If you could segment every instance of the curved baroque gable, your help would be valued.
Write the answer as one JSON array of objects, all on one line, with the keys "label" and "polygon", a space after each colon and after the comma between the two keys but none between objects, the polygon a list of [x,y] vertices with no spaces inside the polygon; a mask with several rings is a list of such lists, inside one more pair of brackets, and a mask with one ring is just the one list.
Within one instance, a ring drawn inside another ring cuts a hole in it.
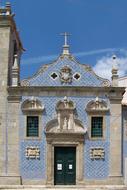
[{"label": "curved baroque gable", "polygon": [[70,55],[61,55],[57,60],[50,64],[43,65],[36,74],[32,77],[21,81],[21,86],[92,86],[99,87],[110,86],[110,84],[109,80],[101,78],[95,74],[91,67],[85,64],[80,64],[80,63],[76,61],[74,57]]}]

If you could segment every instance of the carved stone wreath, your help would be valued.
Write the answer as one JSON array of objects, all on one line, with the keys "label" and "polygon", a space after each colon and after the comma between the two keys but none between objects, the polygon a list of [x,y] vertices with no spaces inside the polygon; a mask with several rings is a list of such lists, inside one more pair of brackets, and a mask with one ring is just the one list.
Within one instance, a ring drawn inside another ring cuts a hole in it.
[{"label": "carved stone wreath", "polygon": [[71,71],[70,67],[66,66],[62,68],[60,72],[60,79],[62,83],[71,83],[72,81],[72,69]]}]

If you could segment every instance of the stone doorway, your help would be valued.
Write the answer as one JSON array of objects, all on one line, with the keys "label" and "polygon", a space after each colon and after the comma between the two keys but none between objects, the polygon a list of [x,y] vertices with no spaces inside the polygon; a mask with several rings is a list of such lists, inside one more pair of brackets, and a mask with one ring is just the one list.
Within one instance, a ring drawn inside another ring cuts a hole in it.
[{"label": "stone doorway", "polygon": [[75,185],[76,183],[76,147],[54,147],[54,185]]}]

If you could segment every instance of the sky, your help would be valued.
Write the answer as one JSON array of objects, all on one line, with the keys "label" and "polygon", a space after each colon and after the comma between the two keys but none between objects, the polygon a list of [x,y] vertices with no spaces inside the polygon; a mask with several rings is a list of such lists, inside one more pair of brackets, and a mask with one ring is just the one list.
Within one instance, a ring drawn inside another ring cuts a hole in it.
[{"label": "sky", "polygon": [[[26,78],[34,74],[43,64],[51,62],[55,59],[61,54],[62,50],[62,46],[64,43],[64,38],[60,34],[63,32],[67,32],[71,34],[68,39],[68,43],[70,46],[70,51],[76,58],[80,63],[85,64],[91,65],[96,73],[100,76],[107,78],[111,78],[112,59],[112,55],[116,53],[120,77],[127,75],[127,0],[8,0],[11,4],[13,12],[16,14],[15,18],[20,35],[25,51],[22,56],[21,63],[21,79]],[[1,6],[5,4],[6,0],[0,0]]]}]

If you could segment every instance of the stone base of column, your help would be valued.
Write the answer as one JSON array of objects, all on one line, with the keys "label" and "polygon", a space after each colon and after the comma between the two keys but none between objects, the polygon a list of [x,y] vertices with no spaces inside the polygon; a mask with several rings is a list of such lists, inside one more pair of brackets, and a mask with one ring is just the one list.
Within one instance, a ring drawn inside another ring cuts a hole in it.
[{"label": "stone base of column", "polygon": [[124,181],[123,177],[119,176],[115,177],[117,176],[113,177],[115,176],[109,176],[108,178],[103,180],[99,180],[91,179],[92,180],[84,179],[84,182],[83,180],[82,185],[124,185]]},{"label": "stone base of column", "polygon": [[124,169],[125,171],[124,184],[127,185],[127,156],[125,159],[125,168]]},{"label": "stone base of column", "polygon": [[11,175],[9,176],[0,176],[0,185],[22,185],[22,183],[21,176],[15,176]]},{"label": "stone base of column", "polygon": [[115,185],[123,185],[124,183],[123,176],[122,175],[118,176],[112,176],[110,175],[108,180],[109,182],[109,184],[113,185],[117,184]]}]

